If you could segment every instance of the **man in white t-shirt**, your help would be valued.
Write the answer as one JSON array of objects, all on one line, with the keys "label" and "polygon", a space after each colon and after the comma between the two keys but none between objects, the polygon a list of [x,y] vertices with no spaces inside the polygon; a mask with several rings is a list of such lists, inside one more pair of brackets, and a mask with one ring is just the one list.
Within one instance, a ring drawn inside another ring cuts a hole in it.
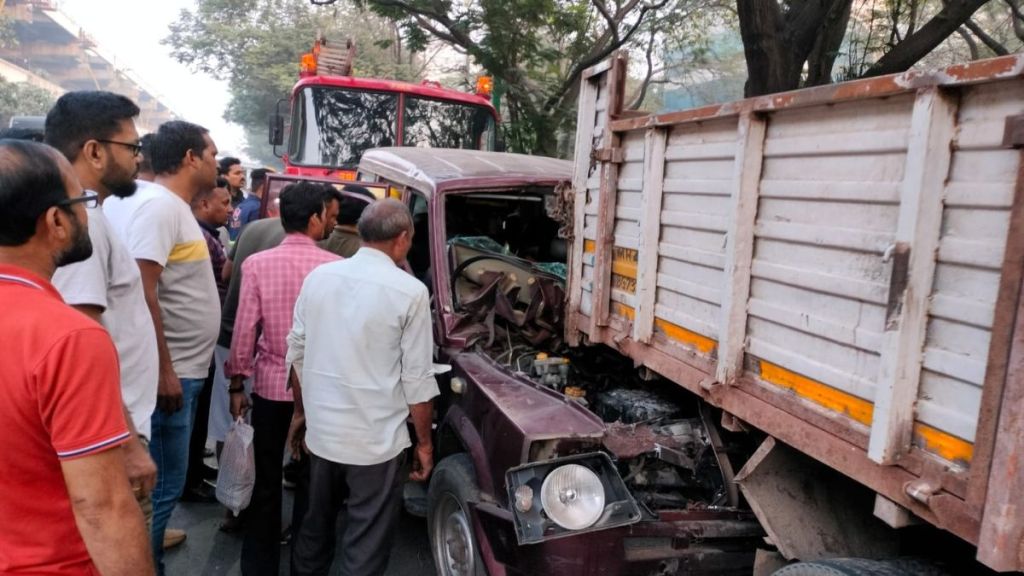
[{"label": "man in white t-shirt", "polygon": [[[158,361],[154,326],[148,315],[139,271],[126,247],[112,232],[101,210],[88,209],[89,233],[94,249],[90,259],[57,269],[52,281],[67,303],[101,323],[111,335],[119,356],[121,396],[133,437],[124,447],[129,476],[148,523],[152,513],[149,495],[156,481],[157,470],[148,450],[151,416],[156,403]],[[96,194],[101,203],[109,197],[129,197],[135,192],[139,137],[133,122],[140,110],[129,98],[109,92],[81,91],[67,93],[58,99],[46,118],[46,142],[60,151],[71,163],[83,188]]]},{"label": "man in white t-shirt", "polygon": [[140,269],[149,312],[156,330],[159,355],[159,380],[156,410],[153,415],[153,438],[149,449],[161,468],[153,497],[153,546],[158,572],[163,575],[163,540],[167,522],[185,486],[189,442],[199,395],[208,372],[219,328],[221,311],[207,244],[190,208],[191,199],[201,190],[214,187],[217,173],[216,147],[205,128],[183,121],[169,121],[160,126],[150,145],[150,161],[156,175],[153,196],[138,206],[130,216],[125,233],[128,247]]}]

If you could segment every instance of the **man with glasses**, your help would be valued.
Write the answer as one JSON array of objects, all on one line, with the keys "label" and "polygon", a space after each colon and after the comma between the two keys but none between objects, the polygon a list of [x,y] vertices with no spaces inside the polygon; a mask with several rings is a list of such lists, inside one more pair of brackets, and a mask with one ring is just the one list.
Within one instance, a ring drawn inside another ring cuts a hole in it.
[{"label": "man with glasses", "polygon": [[70,161],[79,181],[93,200],[88,210],[89,236],[94,250],[88,259],[61,268],[54,274],[53,283],[67,303],[103,325],[111,335],[119,356],[121,396],[131,435],[123,449],[129,477],[148,524],[152,515],[150,494],[156,482],[157,470],[148,450],[152,414],[156,404],[158,365],[155,330],[147,309],[139,270],[129,251],[114,233],[98,204],[110,197],[128,197],[134,194],[139,151],[138,136],[134,123],[140,109],[128,98],[109,92],[81,91],[67,93],[59,98],[46,117],[45,141],[58,150]]},{"label": "man with glasses", "polygon": [[0,534],[0,573],[139,575],[154,574],[143,518],[129,482],[125,460],[130,434],[121,406],[121,382],[115,345],[102,327],[64,304],[50,280],[57,267],[87,260],[92,253],[85,207],[95,208],[98,196],[84,193],[69,163],[54,149],[31,141],[0,140],[0,347],[5,353],[0,372],[4,401],[0,403],[0,434],[5,440],[0,455],[0,516],[5,522]]}]

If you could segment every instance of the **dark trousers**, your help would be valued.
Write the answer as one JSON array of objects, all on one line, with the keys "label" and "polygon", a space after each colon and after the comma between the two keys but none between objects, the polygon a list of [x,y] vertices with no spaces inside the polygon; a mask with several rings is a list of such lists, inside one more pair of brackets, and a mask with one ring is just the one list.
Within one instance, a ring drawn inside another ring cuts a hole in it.
[{"label": "dark trousers", "polygon": [[254,431],[253,444],[256,476],[251,500],[247,509],[246,528],[241,555],[241,570],[245,576],[266,575],[276,576],[279,570],[282,505],[282,464],[289,426],[292,418],[294,402],[266,400],[253,393],[251,420]]},{"label": "dark trousers", "polygon": [[214,366],[212,362],[199,397],[189,442],[189,455],[185,486],[186,491],[198,487],[204,480],[207,467],[204,462],[204,455],[208,432],[208,422],[213,382]]},{"label": "dark trousers", "polygon": [[380,576],[385,572],[400,512],[400,477],[404,453],[395,458],[377,465],[363,466],[340,464],[310,455],[310,473],[309,506],[300,531],[293,539],[292,576],[327,576],[334,557],[336,538],[335,530],[339,511],[345,510],[341,548],[342,561],[340,574],[344,576]]}]

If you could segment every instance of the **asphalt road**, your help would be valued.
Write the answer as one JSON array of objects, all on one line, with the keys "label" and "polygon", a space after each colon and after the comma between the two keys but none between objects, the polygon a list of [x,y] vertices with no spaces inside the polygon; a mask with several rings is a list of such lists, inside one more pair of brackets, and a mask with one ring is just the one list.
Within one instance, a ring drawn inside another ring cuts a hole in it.
[{"label": "asphalt road", "polygon": [[[165,553],[166,576],[240,576],[239,562],[242,538],[239,533],[229,534],[220,532],[218,528],[223,519],[224,508],[216,503],[191,503],[183,502],[178,504],[170,522],[169,527],[186,529],[188,535],[186,543]],[[403,511],[395,544],[390,554],[387,576],[431,576],[435,573],[428,541],[426,520],[411,516]],[[279,574],[285,576],[289,574],[288,564],[289,546],[285,545],[282,549],[282,562]],[[291,492],[285,491],[284,517],[290,519],[291,509]],[[331,575],[339,574],[336,560]]]}]

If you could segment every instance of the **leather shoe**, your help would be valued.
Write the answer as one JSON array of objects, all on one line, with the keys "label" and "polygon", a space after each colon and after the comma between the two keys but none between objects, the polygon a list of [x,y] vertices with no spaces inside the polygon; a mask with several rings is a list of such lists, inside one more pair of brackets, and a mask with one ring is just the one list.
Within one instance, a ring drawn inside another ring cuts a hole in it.
[{"label": "leather shoe", "polygon": [[211,488],[207,483],[203,482],[195,486],[185,490],[180,498],[181,501],[189,502],[212,503],[216,502],[215,488]]},{"label": "leather shoe", "polygon": [[169,528],[165,530],[163,541],[163,549],[166,550],[177,546],[181,544],[186,540],[187,536],[185,530]]}]

